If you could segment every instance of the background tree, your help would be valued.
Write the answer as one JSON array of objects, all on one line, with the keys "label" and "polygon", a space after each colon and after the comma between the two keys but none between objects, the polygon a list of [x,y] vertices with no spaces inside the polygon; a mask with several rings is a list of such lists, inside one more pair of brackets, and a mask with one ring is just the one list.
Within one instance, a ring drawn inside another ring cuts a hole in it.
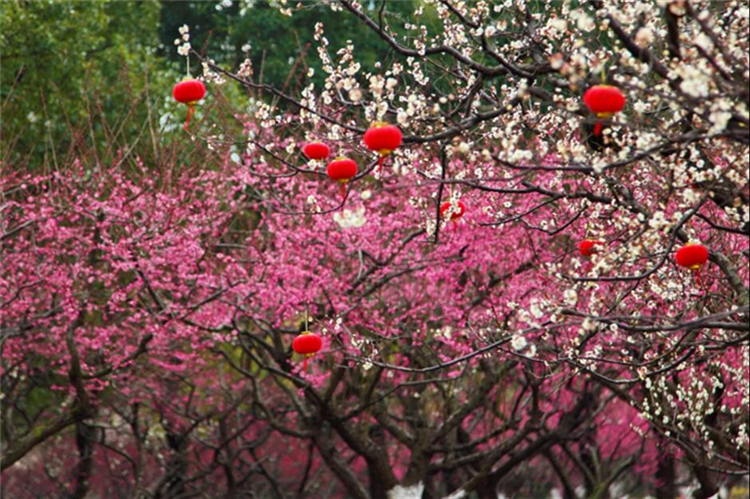
[{"label": "background tree", "polygon": [[[138,134],[147,116],[160,114],[156,109],[165,101],[163,94],[167,87],[164,69],[156,55],[159,6],[153,2],[69,2],[12,0],[0,6],[2,68],[0,102],[3,117],[2,136],[3,161],[32,168],[59,169],[90,148],[101,156],[113,157],[118,147],[126,148]],[[156,94],[148,93],[152,87]]]}]

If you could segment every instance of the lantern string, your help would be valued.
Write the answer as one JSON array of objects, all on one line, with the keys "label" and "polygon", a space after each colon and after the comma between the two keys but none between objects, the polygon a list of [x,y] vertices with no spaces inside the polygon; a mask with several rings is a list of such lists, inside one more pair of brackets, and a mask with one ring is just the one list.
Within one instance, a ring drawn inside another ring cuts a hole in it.
[{"label": "lantern string", "polygon": [[[594,127],[594,131],[593,132],[595,137],[599,137],[601,135],[603,126],[601,121],[597,121]],[[601,84],[606,85],[607,78],[606,69],[606,65],[603,63],[600,75],[601,79]]]}]

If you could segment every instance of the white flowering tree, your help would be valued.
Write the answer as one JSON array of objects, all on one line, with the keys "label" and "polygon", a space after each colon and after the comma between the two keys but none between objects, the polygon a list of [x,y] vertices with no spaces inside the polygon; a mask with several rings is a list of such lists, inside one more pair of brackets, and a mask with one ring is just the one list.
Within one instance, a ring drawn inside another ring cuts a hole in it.
[{"label": "white flowering tree", "polygon": [[[452,338],[453,354],[414,369],[384,356],[385,344],[360,338],[353,328],[347,357],[365,367],[415,376],[456,367],[492,372],[492,364],[475,360],[509,340],[510,349],[551,369],[547,382],[564,373],[594,382],[597,388],[576,403],[594,404],[615,399],[627,403],[648,426],[642,435],[659,457],[652,464],[660,498],[676,497],[676,465],[696,483],[695,497],[711,497],[725,477],[747,474],[747,409],[748,311],[748,6],[746,2],[515,2],[464,2],[441,0],[416,3],[411,17],[390,13],[388,2],[363,3],[342,0],[325,3],[332,9],[349,13],[383,40],[383,56],[372,71],[364,71],[357,58],[356,37],[334,52],[325,35],[336,26],[315,25],[314,36],[326,83],[304,85],[297,94],[260,83],[249,60],[235,73],[204,59],[204,77],[215,84],[233,80],[258,97],[247,123],[243,163],[258,188],[277,192],[261,201],[270,212],[298,218],[303,213],[331,216],[343,230],[358,228],[387,232],[394,229],[354,197],[359,186],[374,198],[393,196],[419,214],[414,229],[437,251],[466,242],[465,248],[486,253],[469,259],[484,269],[504,258],[514,262],[496,282],[517,292],[518,302],[481,290],[475,300],[492,302],[491,312],[507,318],[483,321],[466,312],[436,320],[448,329],[484,325],[479,344]],[[523,459],[496,443],[468,462],[483,464],[453,486],[431,486],[430,496],[462,497],[472,491],[494,498],[502,479],[517,464],[546,454],[569,497],[578,497],[560,461],[587,477],[588,494],[607,489],[620,476],[592,472],[582,447],[598,445],[596,437],[575,436],[580,456],[552,433],[534,429]],[[385,485],[371,497],[410,487],[410,496],[419,497],[430,474],[432,454],[419,464],[419,447],[403,428],[398,413],[429,421],[429,414],[407,406],[375,416],[385,432],[408,448],[413,457],[401,484],[386,471],[390,466],[367,453],[378,441],[371,436],[360,441],[330,421],[349,449],[369,464],[371,481]],[[313,175],[324,175],[321,164],[298,156],[302,142],[324,141],[367,166],[353,179],[349,198],[342,203],[321,201],[320,184],[308,183]],[[362,146],[361,136],[374,121],[396,123],[404,133],[404,146],[393,154],[385,170],[375,167],[375,157]],[[583,105],[583,92],[596,84],[616,87],[628,100],[622,113],[597,113]],[[697,241],[709,248],[709,267],[691,272],[673,263],[676,249]],[[457,211],[459,198],[472,208],[473,222],[457,237],[444,222],[441,206],[447,199]],[[471,413],[493,398],[491,377],[465,388]],[[473,237],[512,241],[495,247],[478,246]],[[334,472],[355,491],[354,478],[329,462]],[[596,251],[570,253],[583,240],[598,245]],[[278,5],[289,17],[305,6]],[[373,384],[373,397],[393,387]],[[337,417],[318,407],[318,418]],[[403,353],[410,367],[418,354]],[[529,278],[544,288],[527,290]],[[618,461],[610,469],[622,471],[625,461]],[[574,427],[597,424],[578,420]]]}]

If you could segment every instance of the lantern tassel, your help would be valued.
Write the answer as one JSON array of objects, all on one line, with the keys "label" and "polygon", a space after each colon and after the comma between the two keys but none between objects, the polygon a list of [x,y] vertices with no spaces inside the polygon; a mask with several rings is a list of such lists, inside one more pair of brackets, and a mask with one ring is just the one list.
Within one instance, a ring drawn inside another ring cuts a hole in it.
[{"label": "lantern tassel", "polygon": [[386,156],[384,155],[380,155],[378,159],[378,173],[382,173],[383,164]]},{"label": "lantern tassel", "polygon": [[346,200],[346,184],[345,182],[341,182],[341,190],[342,200]]},{"label": "lantern tassel", "polygon": [[188,131],[190,121],[195,111],[195,107],[192,105],[188,105],[186,120],[183,126],[184,131]]},{"label": "lantern tassel", "polygon": [[598,137],[601,135],[602,129],[602,123],[599,121],[597,121],[594,127],[594,132],[593,130],[594,136]]},{"label": "lantern tassel", "polygon": [[692,269],[693,274],[698,288],[703,288],[702,283],[700,267],[699,267]]},{"label": "lantern tassel", "polygon": [[304,358],[303,363],[303,368],[302,370],[306,372],[308,369],[308,364],[309,356],[306,355]]}]

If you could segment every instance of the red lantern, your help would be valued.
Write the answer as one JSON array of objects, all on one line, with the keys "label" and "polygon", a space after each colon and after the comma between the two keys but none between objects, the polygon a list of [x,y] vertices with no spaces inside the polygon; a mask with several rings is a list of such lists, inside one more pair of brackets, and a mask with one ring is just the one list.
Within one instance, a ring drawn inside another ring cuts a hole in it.
[{"label": "red lantern", "polygon": [[454,222],[459,219],[463,216],[466,210],[466,205],[460,201],[455,204],[449,201],[442,204],[440,208],[440,215],[444,220],[447,216],[447,214],[450,210],[450,221]]},{"label": "red lantern", "polygon": [[190,120],[195,111],[195,105],[206,95],[206,88],[203,82],[190,78],[188,78],[176,84],[173,89],[173,96],[176,101],[188,105],[187,117],[183,127],[187,131]]},{"label": "red lantern", "polygon": [[697,243],[688,243],[677,250],[675,254],[675,261],[679,266],[690,269],[695,276],[699,286],[701,285],[700,270],[702,266],[706,264],[709,258],[709,250],[704,246]]},{"label": "red lantern", "polygon": [[[609,85],[595,85],[587,90],[583,97],[584,102],[588,109],[598,117],[604,119],[609,118],[623,109],[626,103],[626,99],[622,92],[616,87]],[[602,126],[601,122],[597,121],[594,130],[594,135],[601,135]]]},{"label": "red lantern", "polygon": [[303,370],[307,370],[308,359],[316,353],[322,348],[322,339],[318,334],[307,331],[303,331],[300,335],[295,338],[292,345],[295,353],[306,356],[305,357],[303,365]]},{"label": "red lantern", "polygon": [[599,240],[593,240],[587,239],[580,242],[578,246],[579,252],[582,256],[586,257],[590,257],[594,254],[598,253],[599,249],[596,246],[605,244],[604,242]]},{"label": "red lantern", "polygon": [[369,150],[376,152],[380,155],[378,161],[378,168],[380,169],[386,156],[390,154],[402,144],[403,138],[402,132],[397,126],[388,124],[384,122],[374,122],[365,133],[363,139],[366,146]]},{"label": "red lantern", "polygon": [[303,152],[308,159],[315,160],[323,160],[328,158],[330,154],[330,150],[329,146],[323,143],[316,142],[306,144],[303,148]]},{"label": "red lantern", "polygon": [[327,171],[328,177],[341,183],[342,198],[346,199],[346,183],[356,176],[358,170],[356,162],[351,159],[344,157],[339,157],[328,164]]},{"label": "red lantern", "polygon": [[708,261],[709,255],[708,249],[703,245],[696,243],[688,243],[677,250],[675,254],[675,260],[678,265],[693,270],[699,269]]}]

